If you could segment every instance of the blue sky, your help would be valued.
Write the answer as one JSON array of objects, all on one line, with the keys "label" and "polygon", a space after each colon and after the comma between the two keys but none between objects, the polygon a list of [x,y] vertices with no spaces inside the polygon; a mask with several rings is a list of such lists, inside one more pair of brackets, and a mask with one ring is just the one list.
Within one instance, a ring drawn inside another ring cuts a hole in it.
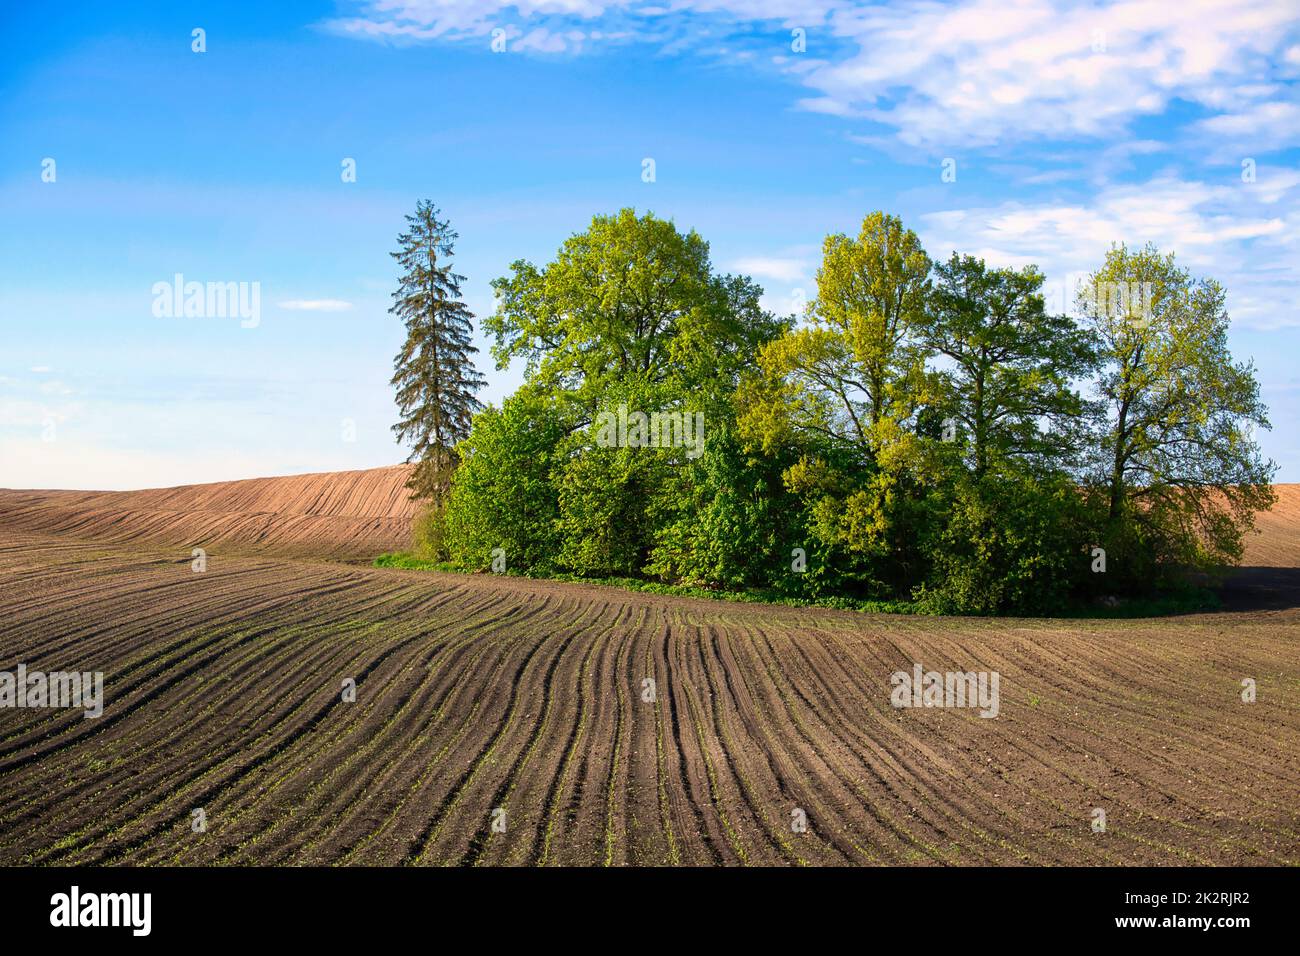
[{"label": "blue sky", "polygon": [[[457,261],[474,312],[491,312],[490,282],[519,257],[544,262],[595,214],[635,205],[700,231],[720,269],[751,273],[780,312],[811,291],[822,236],[855,228],[874,208],[900,214],[937,259],[958,248],[1001,264],[1039,263],[1061,301],[1072,278],[1095,267],[1111,241],[1155,242],[1228,287],[1234,355],[1255,360],[1275,428],[1260,437],[1284,481],[1300,481],[1300,309],[1300,17],[1291,2],[1066,4],[1055,1],[867,4],[819,0],[462,0],[386,0],[382,3],[133,3],[127,12],[96,3],[3,8],[0,18],[0,487],[128,488],[390,464],[406,456],[392,441],[391,365],[402,331],[387,310],[395,276],[389,251],[416,199],[435,200],[460,232]],[[157,317],[152,289],[180,272],[187,281],[259,283],[261,313],[255,328],[235,317]],[[518,370],[496,371],[481,341],[490,402],[518,386]],[[193,29],[205,30],[206,52],[193,52]],[[356,182],[342,181],[344,159],[356,161]],[[642,181],[643,159],[655,160],[655,182]],[[942,181],[944,160],[955,162],[956,181]]]}]

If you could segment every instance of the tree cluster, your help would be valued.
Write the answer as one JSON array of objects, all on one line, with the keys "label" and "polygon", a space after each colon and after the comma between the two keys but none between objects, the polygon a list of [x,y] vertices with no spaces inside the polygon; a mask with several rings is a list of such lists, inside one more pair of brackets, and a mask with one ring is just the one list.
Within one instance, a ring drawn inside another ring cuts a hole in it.
[{"label": "tree cluster", "polygon": [[[1252,430],[1269,425],[1251,365],[1229,355],[1224,289],[1210,279],[1194,277],[1158,249],[1114,246],[1079,293],[1077,317],[1048,310],[1039,269],[996,268],[966,254],[935,263],[896,216],[872,212],[857,234],[826,237],[814,296],[802,316],[776,317],[760,307],[761,290],[750,278],[716,273],[705,240],[662,219],[625,210],[597,218],[542,267],[519,260],[495,283],[497,310],[485,320],[499,368],[522,359],[526,382],[500,406],[480,410],[455,448],[459,462],[425,543],[430,555],[471,571],[490,567],[493,553],[505,555],[512,571],[643,578],[709,588],[760,589],[801,599],[840,597],[900,601],[944,613],[1049,612],[1102,595],[1143,594],[1186,573],[1238,562],[1256,512],[1271,506],[1273,465],[1262,458]],[[640,414],[657,429],[652,440],[624,440]],[[704,427],[698,448],[673,430],[697,422]],[[463,429],[467,403],[460,402],[447,421]]]}]

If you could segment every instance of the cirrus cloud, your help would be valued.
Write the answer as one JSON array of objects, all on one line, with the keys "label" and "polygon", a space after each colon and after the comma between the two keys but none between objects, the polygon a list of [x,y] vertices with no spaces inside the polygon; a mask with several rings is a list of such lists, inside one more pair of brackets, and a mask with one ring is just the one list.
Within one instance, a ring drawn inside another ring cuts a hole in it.
[{"label": "cirrus cloud", "polygon": [[1022,267],[1034,262],[1047,274],[1054,308],[1071,308],[1071,280],[1098,267],[1110,244],[1121,241],[1135,247],[1151,242],[1166,251],[1176,250],[1179,262],[1197,274],[1218,278],[1228,290],[1228,301],[1233,320],[1244,327],[1265,330],[1300,326],[1300,314],[1294,306],[1300,287],[1294,268],[1300,231],[1300,173],[1274,170],[1257,182],[1226,185],[1184,180],[1166,174],[1142,183],[1109,185],[1085,201],[1006,201],[990,206],[947,210],[922,216],[921,236],[933,256],[944,259],[953,249],[977,255],[998,266]]},{"label": "cirrus cloud", "polygon": [[[1253,132],[1270,120],[1287,120],[1280,105],[1300,70],[1300,14],[1286,0],[1118,0],[1082,3],[1065,0],[915,0],[871,4],[826,0],[362,0],[355,15],[327,20],[326,28],[355,37],[392,42],[481,41],[498,29],[508,49],[544,54],[584,52],[632,42],[650,43],[665,51],[727,57],[737,63],[764,63],[809,88],[799,107],[842,117],[885,131],[911,148],[989,147],[1015,141],[1072,137],[1099,140],[1125,138],[1133,121],[1163,114],[1181,100],[1207,113],[1207,132]],[[1267,146],[1280,149],[1300,142],[1300,132],[1292,121],[1272,130]],[[806,30],[807,53],[792,53],[786,32],[796,26]]]},{"label": "cirrus cloud", "polygon": [[277,303],[278,307],[282,309],[293,311],[335,312],[351,310],[352,303],[342,300],[332,299],[314,299],[306,300],[301,299],[297,300],[290,300]]}]

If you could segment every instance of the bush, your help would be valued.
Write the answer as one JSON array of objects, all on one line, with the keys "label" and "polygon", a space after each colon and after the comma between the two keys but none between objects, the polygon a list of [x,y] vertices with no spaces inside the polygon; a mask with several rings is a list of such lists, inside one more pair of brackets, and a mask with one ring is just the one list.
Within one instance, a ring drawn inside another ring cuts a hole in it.
[{"label": "bush", "polygon": [[412,529],[412,547],[414,556],[422,560],[433,562],[447,561],[448,556],[445,544],[445,504],[433,503],[425,503],[415,518]]},{"label": "bush", "polygon": [[567,431],[564,417],[556,405],[523,389],[504,402],[502,408],[489,407],[476,416],[471,434],[458,448],[462,461],[454,476],[444,519],[444,546],[451,562],[467,571],[489,568],[495,548],[504,548],[508,567],[543,569],[554,566],[559,542],[556,526],[559,510],[553,478]]},{"label": "bush", "polygon": [[989,614],[1004,613],[1047,613],[1062,607],[1089,573],[1091,557],[1080,541],[1087,541],[1083,502],[1077,489],[1066,480],[1009,474],[976,479],[963,477],[939,500],[946,501],[945,521],[925,545],[931,568],[928,579],[913,595],[922,609],[937,613]]}]

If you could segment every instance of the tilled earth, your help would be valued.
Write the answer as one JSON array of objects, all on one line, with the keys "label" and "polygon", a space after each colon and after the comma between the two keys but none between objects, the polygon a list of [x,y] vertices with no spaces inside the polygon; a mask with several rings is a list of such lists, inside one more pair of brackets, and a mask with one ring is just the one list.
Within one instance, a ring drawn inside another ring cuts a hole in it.
[{"label": "tilled earth", "polygon": [[80,491],[25,491],[0,489],[0,529],[71,536],[88,540],[150,546],[199,546],[223,551],[370,562],[379,553],[409,548],[411,522],[418,509],[405,486],[411,467],[400,465],[372,469],[241,480],[128,492]]},{"label": "tilled earth", "polygon": [[[1300,864],[1300,610],[1288,599],[1253,610],[1140,621],[934,619],[692,600],[506,577],[438,575],[212,552],[206,572],[195,573],[187,548],[96,543],[0,527],[0,669],[103,671],[106,707],[98,720],[67,710],[0,709],[0,864],[1116,864]],[[989,720],[972,709],[894,709],[889,675],[919,663],[927,670],[997,671],[1001,710]],[[1245,678],[1255,681],[1257,700],[1242,701]],[[344,680],[355,680],[355,702],[344,700]]]}]

